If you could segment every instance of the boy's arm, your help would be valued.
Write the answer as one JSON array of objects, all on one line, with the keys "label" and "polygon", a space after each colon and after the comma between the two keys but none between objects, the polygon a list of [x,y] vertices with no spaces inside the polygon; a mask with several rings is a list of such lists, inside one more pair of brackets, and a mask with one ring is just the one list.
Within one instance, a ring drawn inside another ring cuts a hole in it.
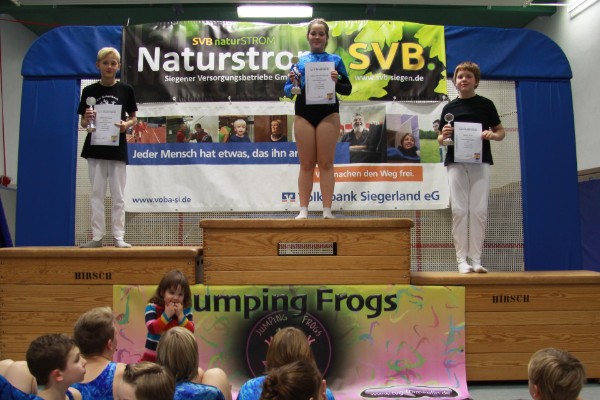
[{"label": "boy's arm", "polygon": [[124,121],[119,121],[121,122],[114,124],[120,128],[120,132],[124,132],[130,127],[134,125],[137,121],[136,112],[134,111],[129,114],[127,119]]},{"label": "boy's arm", "polygon": [[482,134],[482,138],[488,140],[502,141],[504,139],[505,135],[505,130],[502,125],[503,124],[500,124],[493,127],[489,130],[483,132]]}]

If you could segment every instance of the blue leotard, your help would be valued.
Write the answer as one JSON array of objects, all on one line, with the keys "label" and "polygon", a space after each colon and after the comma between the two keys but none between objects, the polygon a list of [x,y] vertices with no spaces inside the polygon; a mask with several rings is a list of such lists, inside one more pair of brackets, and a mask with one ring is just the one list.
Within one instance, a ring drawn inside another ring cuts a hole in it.
[{"label": "blue leotard", "polygon": [[[259,400],[261,395],[262,391],[263,384],[267,376],[261,376],[249,380],[244,383],[240,389],[238,395],[237,400]],[[327,400],[335,400],[334,395],[328,387],[326,391]]]},{"label": "blue leotard", "polygon": [[[340,56],[324,52],[322,53],[311,53],[301,56],[298,62],[297,66],[300,73],[300,83],[301,93],[297,95],[295,103],[295,114],[302,117],[308,121],[316,128],[321,121],[330,114],[339,113],[339,100],[336,98],[335,104],[317,105],[307,105],[305,95],[305,64],[308,62],[333,62],[334,66],[340,77],[336,85],[336,92],[345,95],[350,94],[352,89],[345,66]],[[291,91],[293,84],[289,78],[284,87],[285,96],[292,97]]]},{"label": "blue leotard", "polygon": [[174,400],[224,400],[224,395],[219,389],[213,386],[189,382],[180,382],[176,384],[176,390]]},{"label": "blue leotard", "polygon": [[72,386],[81,392],[83,400],[91,399],[98,400],[113,400],[113,384],[117,363],[111,361],[106,367],[95,379],[88,383],[74,383]]}]

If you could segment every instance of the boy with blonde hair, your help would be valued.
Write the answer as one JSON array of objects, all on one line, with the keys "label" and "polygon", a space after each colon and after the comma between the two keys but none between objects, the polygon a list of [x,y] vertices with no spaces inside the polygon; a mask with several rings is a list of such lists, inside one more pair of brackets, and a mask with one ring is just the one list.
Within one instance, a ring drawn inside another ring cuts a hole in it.
[{"label": "boy with blonde hair", "polygon": [[105,211],[104,204],[107,184],[109,185],[112,199],[112,232],[115,246],[121,248],[128,248],[132,246],[124,240],[125,230],[125,211],[124,192],[126,180],[126,167],[128,160],[126,130],[135,124],[137,107],[133,88],[129,85],[116,80],[116,75],[122,65],[119,52],[111,47],[106,47],[99,50],[96,65],[100,73],[100,81],[88,86],[83,89],[77,112],[81,117],[81,128],[88,128],[91,122],[95,120],[96,112],[88,103],[88,99],[94,104],[108,104],[121,106],[120,120],[115,124],[119,129],[119,134],[115,139],[114,145],[92,144],[92,138],[95,132],[89,128],[80,157],[87,158],[91,190],[90,198],[91,208],[91,220],[92,240],[79,246],[85,248],[93,248],[102,247],[102,241],[105,231]]},{"label": "boy with blonde hair", "polygon": [[237,119],[233,124],[233,133],[229,137],[227,142],[232,143],[242,143],[251,142],[247,132],[247,122],[243,119]]}]

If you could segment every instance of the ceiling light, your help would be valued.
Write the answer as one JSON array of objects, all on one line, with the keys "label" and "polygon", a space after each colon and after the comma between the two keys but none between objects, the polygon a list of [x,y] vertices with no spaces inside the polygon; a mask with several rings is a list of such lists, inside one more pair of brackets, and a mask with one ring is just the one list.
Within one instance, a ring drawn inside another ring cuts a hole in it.
[{"label": "ceiling light", "polygon": [[572,18],[579,14],[588,8],[593,4],[597,2],[599,0],[576,0],[569,3],[568,6],[567,10],[571,18]]},{"label": "ceiling light", "polygon": [[241,18],[308,18],[312,17],[313,11],[312,6],[302,5],[242,5],[237,7],[238,17]]}]

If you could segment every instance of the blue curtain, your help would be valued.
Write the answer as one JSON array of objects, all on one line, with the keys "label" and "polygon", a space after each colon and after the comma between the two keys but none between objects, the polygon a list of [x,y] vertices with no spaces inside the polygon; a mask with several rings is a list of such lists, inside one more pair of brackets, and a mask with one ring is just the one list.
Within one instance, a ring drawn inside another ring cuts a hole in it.
[{"label": "blue curtain", "polygon": [[550,270],[581,269],[581,238],[573,109],[570,81],[519,81],[517,85],[517,99],[522,177],[525,255],[526,270]]},{"label": "blue curtain", "polygon": [[22,109],[20,128],[16,233],[16,246],[73,246],[75,232],[75,188],[78,116],[76,112],[79,101],[80,81],[76,79],[26,79],[23,84]]},{"label": "blue curtain", "polygon": [[600,209],[598,201],[600,198],[600,180],[583,181],[579,185],[579,189],[581,209],[582,253],[582,265],[584,269],[589,270],[600,271]]}]

